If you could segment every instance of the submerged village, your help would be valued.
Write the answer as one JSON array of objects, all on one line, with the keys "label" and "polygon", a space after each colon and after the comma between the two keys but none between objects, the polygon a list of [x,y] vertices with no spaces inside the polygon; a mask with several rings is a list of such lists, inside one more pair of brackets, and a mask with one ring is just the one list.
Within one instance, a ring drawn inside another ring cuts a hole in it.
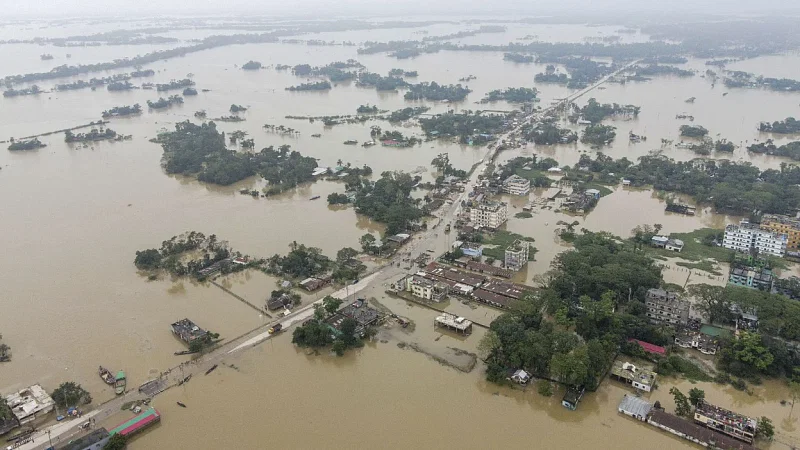
[{"label": "submerged village", "polygon": [[[395,445],[433,446],[430,426],[449,428],[486,448],[485,437],[470,434],[474,426],[455,419],[461,408],[470,420],[533,424],[503,445],[528,447],[532,432],[545,434],[548,448],[620,438],[618,449],[642,445],[727,449],[795,449],[800,445],[794,402],[800,397],[800,165],[800,125],[792,114],[800,103],[800,81],[759,72],[775,57],[800,68],[795,26],[784,22],[707,23],[702,31],[682,23],[637,26],[627,21],[581,26],[582,38],[531,20],[390,22],[376,21],[214,21],[178,19],[140,30],[115,22],[116,31],[41,38],[39,21],[0,24],[0,49],[34,55],[1,74],[0,137],[8,150],[0,163],[0,193],[27,187],[16,199],[4,199],[9,234],[20,234],[8,250],[11,260],[40,264],[42,278],[25,278],[17,265],[7,265],[11,289],[0,331],[0,448],[73,450],[203,446],[261,448],[272,438],[276,446],[380,446],[377,437],[342,435],[330,422],[372,423],[386,413]],[[403,419],[426,431],[411,438]],[[491,58],[496,66],[476,67],[473,58]],[[25,184],[47,173],[46,187]],[[763,42],[767,28],[784,39]],[[436,414],[408,414],[438,404]],[[153,48],[117,57],[127,47]],[[31,195],[42,199],[39,205],[22,203]],[[401,412],[384,410],[393,400]]]}]

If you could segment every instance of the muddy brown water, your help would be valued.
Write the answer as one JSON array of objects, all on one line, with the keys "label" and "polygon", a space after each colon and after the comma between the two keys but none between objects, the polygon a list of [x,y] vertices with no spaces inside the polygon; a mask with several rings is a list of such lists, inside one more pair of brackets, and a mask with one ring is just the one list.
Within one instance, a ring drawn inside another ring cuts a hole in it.
[{"label": "muddy brown water", "polygon": [[[162,82],[192,73],[199,89],[211,89],[170,110],[112,121],[110,128],[133,137],[131,141],[67,147],[61,134],[41,138],[49,146],[34,152],[0,152],[0,233],[3,237],[0,264],[0,329],[15,358],[0,367],[0,393],[38,381],[49,390],[68,379],[88,387],[98,402],[113,396],[95,373],[98,365],[125,370],[133,387],[181,361],[173,352],[184,348],[169,332],[169,323],[187,317],[229,339],[264,323],[266,319],[212,285],[165,278],[148,282],[131,264],[136,250],[159,246],[163,240],[189,229],[216,234],[237,249],[257,257],[286,252],[292,240],[319,247],[331,257],[341,246],[357,246],[361,234],[382,232],[382,226],[347,209],[329,208],[323,198],[344,188],[336,182],[318,182],[270,199],[252,199],[237,190],[263,186],[253,178],[228,187],[208,186],[187,178],[165,175],[159,166],[162,150],[147,140],[204,108],[212,118],[226,114],[232,102],[248,106],[247,122],[217,124],[223,131],[245,130],[261,146],[287,144],[331,167],[339,159],[356,165],[369,164],[378,173],[385,170],[415,171],[430,180],[430,161],[437,153],[448,152],[455,167],[468,168],[485,156],[485,149],[444,142],[427,142],[410,150],[342,145],[345,139],[367,140],[370,125],[418,134],[420,129],[375,122],[326,128],[322,124],[284,119],[286,115],[354,114],[357,105],[370,103],[388,111],[414,105],[395,93],[379,93],[344,83],[325,93],[283,91],[306,80],[271,70],[244,72],[233,67],[254,58],[265,64],[322,64],[354,57],[379,74],[395,67],[420,71],[419,81],[452,83],[469,74],[476,75],[468,101],[455,105],[429,103],[433,111],[486,108],[475,103],[489,90],[528,85],[544,65],[514,65],[495,53],[437,53],[399,62],[384,55],[357,55],[354,47],[313,47],[285,44],[229,46],[149,65],[159,73],[149,81]],[[433,353],[450,346],[474,352],[482,331],[462,340],[432,332],[432,311],[384,298],[388,307],[418,323],[416,332],[339,357],[305,355],[283,336],[230,359],[240,370],[224,367],[156,400],[165,417],[162,424],[133,442],[131,449],[175,446],[260,448],[267,444],[296,447],[415,446],[482,448],[499,445],[516,448],[539,442],[550,448],[574,447],[631,448],[646,444],[679,449],[687,444],[616,415],[615,407],[625,389],[608,382],[572,413],[559,406],[559,394],[547,400],[534,393],[499,388],[483,381],[480,367],[468,375],[439,365],[424,354],[398,349],[397,339],[418,343]],[[649,83],[616,85],[592,92],[599,100],[642,105],[639,119],[615,122],[619,139],[604,152],[633,159],[659,147],[659,138],[677,139],[679,111],[696,115],[696,122],[737,143],[767,138],[754,130],[757,121],[797,115],[800,95],[733,89],[727,97],[705,80],[660,77]],[[528,279],[546,270],[553,257],[567,247],[554,239],[553,228],[558,220],[578,220],[582,227],[625,235],[639,223],[663,223],[665,233],[721,226],[737,219],[703,211],[693,218],[663,213],[663,202],[649,192],[616,190],[583,219],[540,210],[530,219],[510,219],[507,229],[536,238],[540,252],[526,274]],[[0,100],[0,139],[46,132],[98,120],[104,109],[158,98],[158,92],[140,90],[112,94],[100,88]],[[155,50],[164,46],[77,48],[0,44],[3,75],[50,69],[72,52],[71,64],[96,62]],[[797,424],[779,404],[784,388],[768,382],[753,396],[703,383],[709,398],[749,414],[771,416],[781,432],[797,437]],[[606,29],[550,25],[512,28],[505,34],[470,37],[462,42],[507,42],[529,34],[560,41],[612,33]],[[255,303],[261,303],[280,280],[247,272],[229,277],[222,284]],[[533,147],[502,153],[500,160],[535,152],[572,165],[588,147],[577,146]],[[413,30],[375,30],[349,33],[321,33],[307,37],[360,41],[414,38]],[[737,68],[775,73],[800,64],[798,56],[784,55],[737,63]],[[82,34],[86,25],[41,31],[35,27],[0,27],[1,38]],[[498,313],[454,303],[447,310],[489,322]],[[740,147],[731,158],[776,168],[784,159],[747,155]],[[260,129],[265,122],[300,129],[300,137],[279,136]],[[540,85],[543,105],[570,92],[558,86]],[[628,144],[627,131],[648,135],[648,143]],[[458,32],[463,27],[436,25],[430,34]],[[667,153],[681,160],[694,156],[685,150],[669,149]],[[184,40],[203,33],[185,30],[173,33]],[[39,53],[54,53],[56,61],[39,61]],[[668,382],[652,398],[666,400]],[[178,398],[190,406],[185,410],[173,406]],[[693,106],[682,102],[690,95],[698,97]],[[491,108],[505,110],[514,107],[501,102]],[[508,199],[518,210],[525,201]],[[702,70],[702,61],[688,64]]]}]

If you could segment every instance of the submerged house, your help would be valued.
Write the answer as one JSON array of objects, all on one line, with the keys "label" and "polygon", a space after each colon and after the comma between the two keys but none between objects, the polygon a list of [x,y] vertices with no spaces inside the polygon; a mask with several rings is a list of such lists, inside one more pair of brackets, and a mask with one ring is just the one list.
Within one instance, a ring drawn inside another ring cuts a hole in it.
[{"label": "submerged house", "polygon": [[575,410],[577,407],[585,392],[585,389],[582,385],[577,387],[569,387],[566,392],[561,402],[563,406],[571,410]]}]

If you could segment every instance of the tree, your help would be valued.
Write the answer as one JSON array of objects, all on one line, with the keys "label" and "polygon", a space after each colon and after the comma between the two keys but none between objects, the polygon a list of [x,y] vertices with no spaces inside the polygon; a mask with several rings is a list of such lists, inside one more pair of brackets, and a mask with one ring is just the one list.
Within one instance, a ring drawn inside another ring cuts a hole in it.
[{"label": "tree", "polygon": [[688,399],[678,388],[672,387],[669,392],[669,393],[673,395],[676,408],[676,415],[684,417],[689,417],[691,413],[691,407],[690,403]]},{"label": "tree", "polygon": [[762,416],[757,423],[757,434],[762,437],[768,440],[772,440],[774,436],[774,427],[771,420],[765,416]]},{"label": "tree", "polygon": [[352,248],[348,247],[344,247],[337,252],[336,261],[340,264],[344,264],[352,260],[358,255],[358,251]]},{"label": "tree", "polygon": [[136,256],[134,262],[135,266],[139,269],[146,270],[150,270],[157,269],[161,263],[162,257],[161,253],[156,249],[149,249],[145,250],[136,252]]},{"label": "tree", "polygon": [[697,308],[707,319],[711,324],[716,323],[727,322],[731,317],[730,302],[724,294],[724,289],[719,286],[713,286],[706,284],[689,285],[688,291],[690,295],[697,299]]},{"label": "tree", "polygon": [[490,330],[485,333],[483,337],[480,341],[477,348],[478,354],[481,358],[481,359],[486,360],[491,353],[501,346],[501,342],[497,334],[494,331]]},{"label": "tree", "polygon": [[550,369],[552,374],[561,381],[570,386],[576,386],[585,384],[588,376],[588,355],[586,346],[581,346],[566,354],[560,353],[553,354],[550,364]]},{"label": "tree", "polygon": [[742,331],[733,346],[733,351],[736,359],[751,366],[760,371],[765,371],[769,365],[773,362],[774,357],[764,345],[760,334],[747,332]]},{"label": "tree", "polygon": [[117,433],[112,436],[102,448],[104,450],[122,450],[126,448],[127,444],[127,437],[121,434]]},{"label": "tree", "polygon": [[376,239],[372,234],[367,233],[360,238],[359,241],[363,249],[364,253],[371,254],[375,253],[377,247],[375,245]]},{"label": "tree", "polygon": [[797,399],[800,398],[800,382],[792,381],[789,384],[789,389],[792,400],[790,415],[793,411],[793,408]]},{"label": "tree", "polygon": [[330,296],[328,296],[323,299],[323,307],[328,314],[331,315],[337,312],[339,308],[343,301]]},{"label": "tree", "polygon": [[689,397],[689,401],[693,407],[697,407],[699,403],[703,401],[705,397],[705,392],[698,388],[693,388],[688,391]]},{"label": "tree", "polygon": [[73,382],[64,382],[50,394],[52,398],[58,406],[65,409],[67,408],[92,403],[92,396],[78,384]]}]

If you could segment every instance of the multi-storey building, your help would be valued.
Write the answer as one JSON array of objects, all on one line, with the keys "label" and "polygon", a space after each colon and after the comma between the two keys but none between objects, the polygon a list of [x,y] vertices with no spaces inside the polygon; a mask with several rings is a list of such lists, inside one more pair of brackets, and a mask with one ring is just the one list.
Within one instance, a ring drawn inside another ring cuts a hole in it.
[{"label": "multi-storey building", "polygon": [[506,204],[502,202],[497,202],[492,201],[479,204],[470,210],[470,221],[473,222],[476,228],[485,228],[496,229],[503,225],[506,222],[508,214],[508,208]]},{"label": "multi-storey building", "polygon": [[749,252],[754,248],[760,253],[781,257],[786,253],[788,238],[786,234],[777,233],[761,229],[756,225],[750,223],[746,220],[742,220],[739,225],[730,224],[726,227],[722,246],[740,252]]},{"label": "multi-storey building", "polygon": [[505,192],[514,195],[525,195],[529,194],[530,190],[530,181],[515,174],[510,176],[505,180],[503,182],[503,192]]},{"label": "multi-storey building", "polygon": [[712,405],[701,400],[696,407],[694,417],[695,421],[706,426],[711,429],[720,432],[749,443],[753,442],[756,433],[757,423],[755,419]]},{"label": "multi-storey building", "polygon": [[676,325],[686,325],[688,322],[690,305],[688,301],[680,299],[676,293],[667,291],[662,289],[649,289],[647,293],[646,302],[646,315],[650,318],[651,322],[658,323],[664,323]]},{"label": "multi-storey building", "polygon": [[432,281],[420,276],[411,276],[407,278],[407,284],[406,289],[411,292],[413,296],[428,300],[439,301],[445,298],[449,292],[449,287],[446,283]]},{"label": "multi-storey building", "polygon": [[505,249],[504,258],[505,267],[509,270],[516,271],[520,271],[527,264],[529,256],[529,247],[528,242],[517,240]]},{"label": "multi-storey building", "polygon": [[732,267],[729,276],[728,284],[768,291],[772,289],[774,278],[771,271],[767,268],[743,266]]},{"label": "multi-storey building", "polygon": [[796,250],[800,249],[800,219],[779,215],[766,214],[762,216],[761,225],[761,229],[775,233],[783,234],[787,234],[787,249]]}]

